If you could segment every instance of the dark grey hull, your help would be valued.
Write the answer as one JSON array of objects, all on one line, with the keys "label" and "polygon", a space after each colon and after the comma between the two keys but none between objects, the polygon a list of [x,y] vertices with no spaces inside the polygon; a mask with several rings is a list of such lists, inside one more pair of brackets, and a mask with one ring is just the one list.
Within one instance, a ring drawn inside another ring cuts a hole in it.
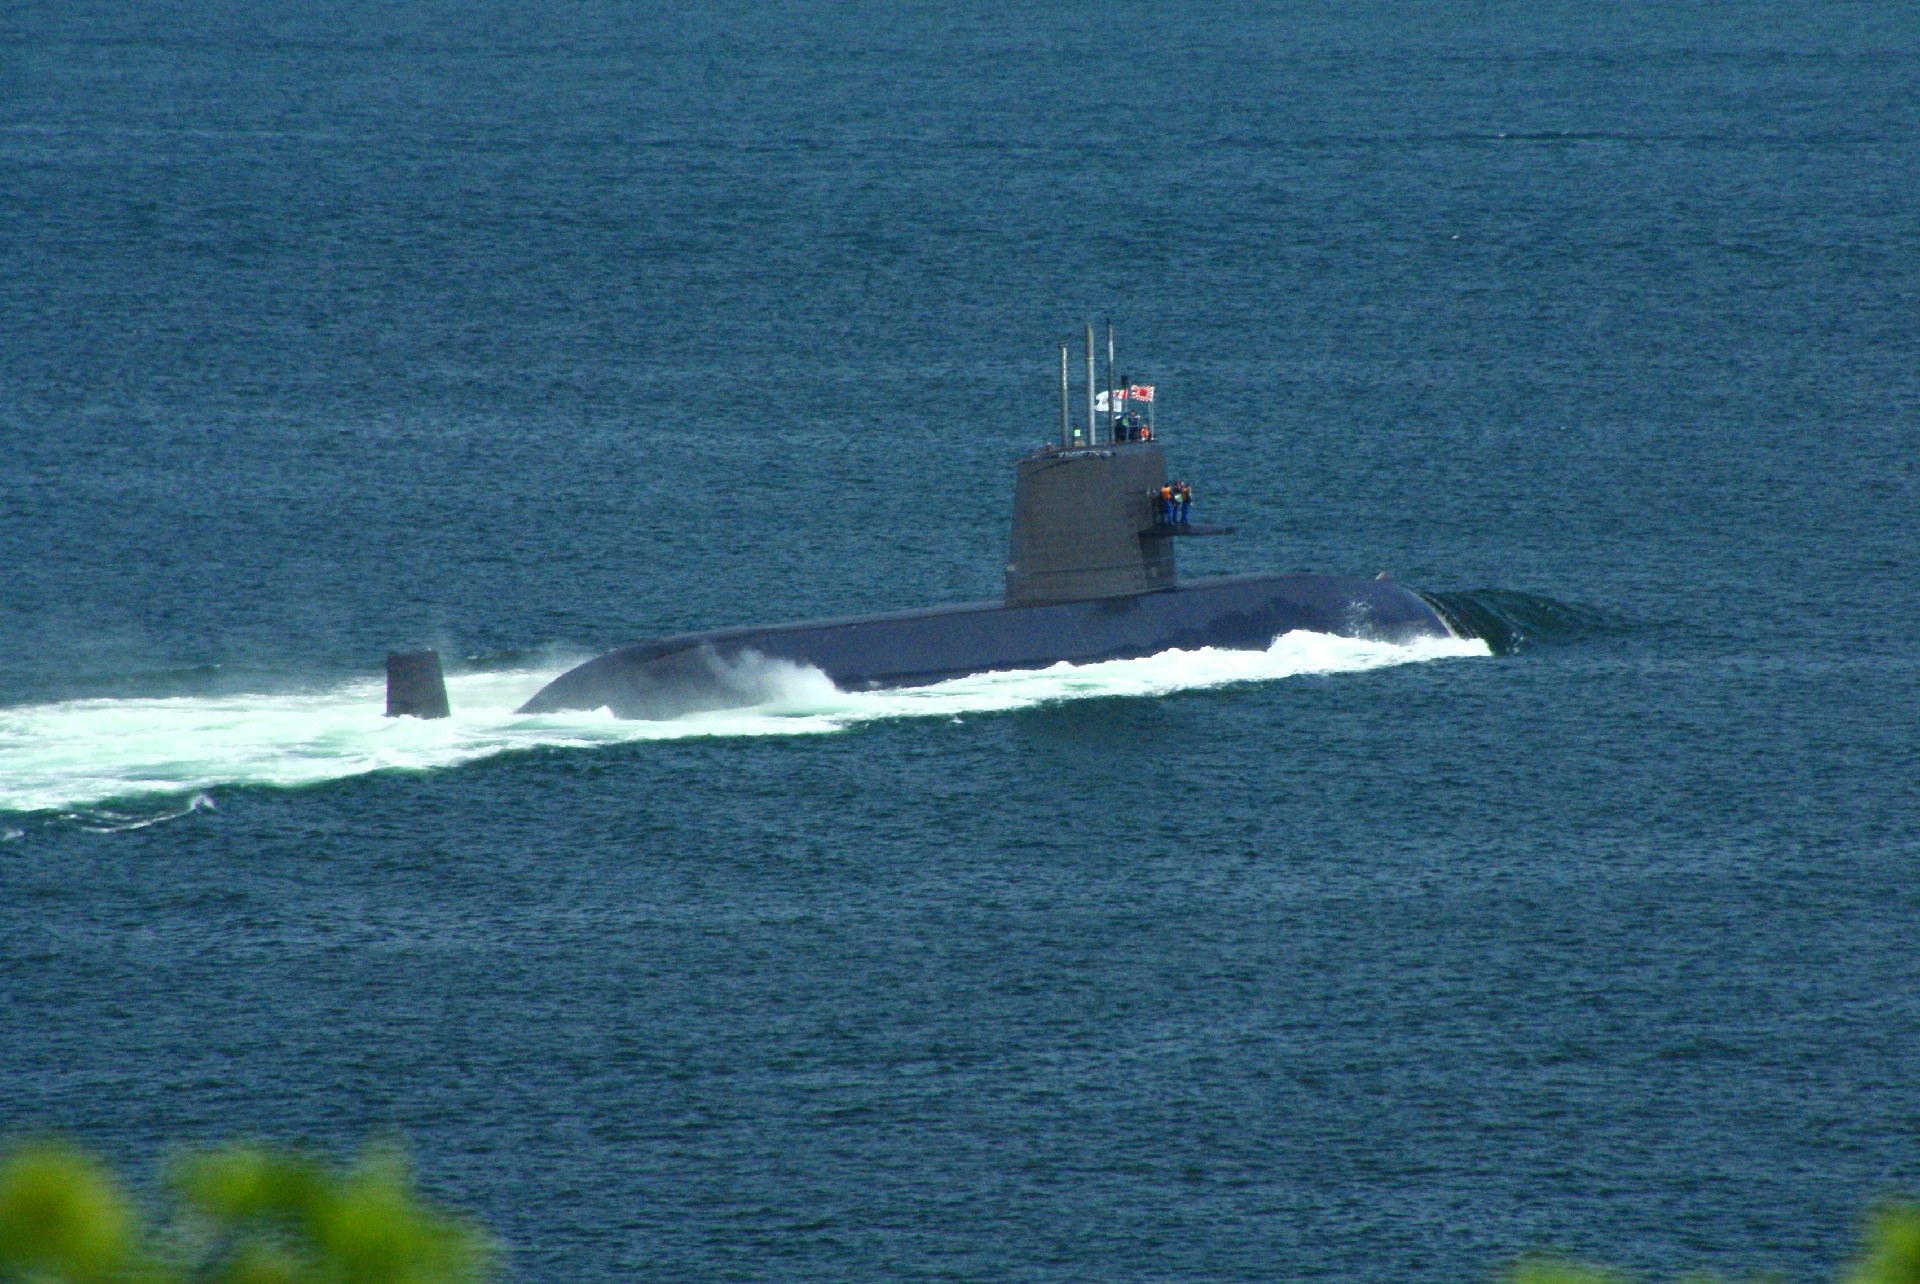
[{"label": "dark grey hull", "polygon": [[699,710],[752,705],[772,697],[778,682],[776,660],[818,669],[844,691],[922,685],[976,673],[1140,657],[1174,649],[1261,649],[1295,629],[1392,641],[1451,636],[1447,625],[1423,597],[1390,581],[1319,575],[1249,575],[1202,580],[1162,591],[1059,603],[1015,606],[982,603],[861,617],[687,634],[634,644],[585,663],[556,678],[522,707],[526,713],[606,708],[624,718],[659,719]]}]

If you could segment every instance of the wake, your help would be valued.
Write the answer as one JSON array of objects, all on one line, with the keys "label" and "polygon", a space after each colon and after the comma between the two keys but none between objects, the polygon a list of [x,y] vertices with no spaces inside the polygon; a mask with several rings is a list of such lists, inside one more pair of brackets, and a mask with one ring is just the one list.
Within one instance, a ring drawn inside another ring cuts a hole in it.
[{"label": "wake", "polygon": [[[975,675],[926,687],[872,692],[842,692],[817,670],[783,664],[765,675],[770,698],[752,707],[688,715],[669,721],[619,720],[606,711],[521,715],[514,711],[557,673],[521,669],[448,676],[452,716],[437,721],[384,717],[384,688],[378,679],[351,682],[319,693],[84,700],[0,709],[0,813],[60,812],[78,827],[116,833],[214,808],[210,790],[226,786],[297,788],[388,770],[431,771],[515,751],[713,737],[753,737],[831,734],[879,720],[994,713],[1086,698],[1134,697],[1491,654],[1479,639],[1422,639],[1406,645],[1295,631],[1262,652],[1205,649],[1168,652],[1140,659]],[[98,809],[135,800],[150,808],[142,811]],[[19,829],[0,827],[0,841],[23,836]]]}]

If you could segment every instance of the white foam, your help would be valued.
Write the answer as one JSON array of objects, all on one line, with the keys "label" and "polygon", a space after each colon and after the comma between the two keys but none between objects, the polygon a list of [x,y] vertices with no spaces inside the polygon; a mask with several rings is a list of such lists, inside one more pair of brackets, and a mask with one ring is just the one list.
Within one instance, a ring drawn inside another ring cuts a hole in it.
[{"label": "white foam", "polygon": [[164,815],[98,811],[72,818],[90,828],[112,831],[139,827],[214,806],[206,790],[229,785],[295,787],[384,770],[442,768],[516,750],[704,737],[828,734],[880,719],[964,716],[1092,697],[1141,696],[1490,653],[1479,640],[1425,639],[1405,645],[1294,631],[1263,652],[1221,650],[1171,651],[1142,659],[975,675],[926,687],[872,692],[840,692],[818,670],[772,662],[754,680],[769,698],[753,707],[696,714],[665,722],[621,720],[604,711],[521,715],[514,711],[556,673],[525,670],[458,675],[447,679],[453,716],[437,721],[384,717],[384,689],[378,680],[358,681],[313,694],[75,701],[0,709],[0,812],[57,811],[146,796],[178,800]]}]

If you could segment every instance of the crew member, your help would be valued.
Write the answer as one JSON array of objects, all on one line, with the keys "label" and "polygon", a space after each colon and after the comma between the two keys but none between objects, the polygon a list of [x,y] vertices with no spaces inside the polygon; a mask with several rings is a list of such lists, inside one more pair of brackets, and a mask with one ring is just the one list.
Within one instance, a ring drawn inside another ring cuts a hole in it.
[{"label": "crew member", "polygon": [[1177,521],[1179,525],[1184,526],[1189,525],[1189,512],[1192,499],[1192,490],[1190,484],[1183,482],[1178,483],[1177,505],[1178,509]]},{"label": "crew member", "polygon": [[1158,507],[1159,522],[1164,525],[1170,525],[1173,521],[1173,488],[1170,483],[1161,485],[1156,494]]}]

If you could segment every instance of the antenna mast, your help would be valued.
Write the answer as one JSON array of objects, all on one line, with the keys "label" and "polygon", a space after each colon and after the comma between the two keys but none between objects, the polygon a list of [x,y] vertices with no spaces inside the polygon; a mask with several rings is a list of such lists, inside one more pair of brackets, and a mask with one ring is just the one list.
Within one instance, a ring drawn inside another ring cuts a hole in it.
[{"label": "antenna mast", "polygon": [[1114,332],[1110,319],[1106,325],[1107,336],[1107,363],[1106,367],[1108,396],[1107,401],[1108,414],[1107,419],[1107,439],[1110,444],[1117,439],[1114,430],[1116,421]]},{"label": "antenna mast", "polygon": [[1060,403],[1061,445],[1064,449],[1070,445],[1069,406],[1069,371],[1068,344],[1063,342],[1059,345],[1060,363]]},{"label": "antenna mast", "polygon": [[1096,439],[1097,422],[1095,408],[1095,390],[1096,364],[1093,328],[1090,321],[1085,323],[1086,363],[1087,427],[1088,445],[1094,444]]}]

